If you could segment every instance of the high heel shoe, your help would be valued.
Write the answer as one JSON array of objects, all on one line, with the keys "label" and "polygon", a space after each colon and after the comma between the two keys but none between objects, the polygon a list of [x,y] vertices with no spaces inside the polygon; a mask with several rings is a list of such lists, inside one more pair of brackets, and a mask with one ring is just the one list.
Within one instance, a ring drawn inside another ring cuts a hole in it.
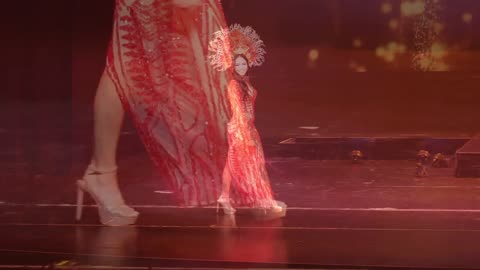
[{"label": "high heel shoe", "polygon": [[255,216],[273,218],[277,218],[284,217],[286,216],[287,206],[284,202],[274,200],[274,201],[268,204],[272,204],[271,205],[267,207],[263,205],[264,206],[260,206],[253,208],[253,212]]},{"label": "high heel shoe", "polygon": [[86,180],[93,177],[95,178],[107,174],[111,174],[116,172],[116,168],[109,170],[94,170],[89,166],[83,179],[77,180],[77,194],[76,217],[77,220],[81,220],[83,207],[84,193],[87,192],[94,200],[98,208],[98,212],[101,223],[108,226],[124,226],[134,224],[139,216],[138,212],[131,208],[126,206],[120,193],[116,199],[118,202],[113,205],[108,205],[99,195],[94,192],[94,187]]},{"label": "high heel shoe", "polygon": [[217,200],[217,214],[219,211],[219,207],[221,204],[224,214],[229,215],[234,215],[236,211],[236,209],[232,207],[232,206],[229,199],[222,196]]},{"label": "high heel shoe", "polygon": [[[139,213],[135,210],[127,205],[126,205],[120,192],[119,190],[115,195],[117,196],[116,201],[117,201],[119,206],[121,206],[122,207],[117,210],[121,211],[121,214],[125,216],[130,216],[137,215],[137,217]],[[85,173],[84,179],[90,175],[99,176],[97,175],[107,174],[111,174],[116,173],[118,167],[114,167],[109,170],[101,170],[103,171],[96,170],[95,166],[91,163],[87,168],[86,172]]]}]

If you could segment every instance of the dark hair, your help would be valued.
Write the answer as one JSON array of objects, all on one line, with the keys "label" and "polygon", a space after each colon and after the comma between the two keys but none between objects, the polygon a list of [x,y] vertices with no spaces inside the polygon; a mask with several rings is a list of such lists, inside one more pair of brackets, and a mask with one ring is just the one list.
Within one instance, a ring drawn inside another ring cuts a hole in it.
[{"label": "dark hair", "polygon": [[235,63],[236,59],[240,57],[244,59],[247,63],[247,66],[249,66],[249,62],[245,55],[241,54],[238,54],[234,56],[233,61],[234,59],[233,68],[233,72],[234,78],[239,84],[243,93],[243,100],[246,100],[248,96],[248,86],[246,80],[247,79],[246,76],[242,76],[236,72],[235,67]]}]

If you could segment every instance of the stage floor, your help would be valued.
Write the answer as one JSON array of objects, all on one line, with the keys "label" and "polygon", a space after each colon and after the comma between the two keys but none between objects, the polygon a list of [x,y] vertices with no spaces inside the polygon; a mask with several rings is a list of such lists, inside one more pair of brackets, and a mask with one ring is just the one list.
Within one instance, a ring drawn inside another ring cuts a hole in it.
[{"label": "stage floor", "polygon": [[[3,144],[0,153],[0,269],[20,269],[27,264],[32,270],[45,268],[108,269],[232,268],[242,269],[251,268],[372,269],[376,268],[387,269],[453,268],[480,269],[480,178],[454,178],[454,167],[441,169],[429,168],[429,177],[415,178],[415,152],[410,159],[396,160],[367,160],[359,164],[353,164],[348,160],[329,160],[307,159],[297,156],[277,156],[270,150],[278,139],[301,134],[296,124],[289,123],[286,130],[264,128],[262,133],[267,153],[267,166],[277,198],[287,203],[289,207],[286,218],[269,220],[253,217],[245,210],[240,210],[236,219],[216,215],[214,208],[177,208],[172,194],[162,185],[161,176],[156,174],[135,133],[128,123],[122,136],[118,159],[120,183],[128,203],[139,209],[141,216],[136,226],[121,228],[110,228],[99,226],[95,207],[88,207],[83,221],[77,224],[74,219],[75,181],[82,173],[89,158],[91,131],[87,113],[79,120],[66,113],[71,109],[70,105],[34,105],[22,114],[15,114],[20,107],[2,107],[2,118],[7,124],[0,129],[0,140]],[[400,146],[384,149],[393,153],[405,150]],[[359,134],[364,137],[386,135],[372,132]],[[392,129],[387,134],[401,135],[400,131]],[[441,136],[432,129],[426,136]],[[461,134],[442,134],[465,139]],[[338,136],[333,131],[322,135]]]},{"label": "stage floor", "polygon": [[212,268],[304,268],[333,269],[390,269],[395,268],[418,269],[458,268],[479,269],[480,211],[470,210],[444,211],[377,209],[324,209],[292,207],[285,218],[269,219],[252,216],[247,210],[241,209],[235,218],[216,214],[214,208],[189,209],[172,207],[144,207],[139,209],[142,214],[137,225],[130,227],[103,227],[98,225],[94,207],[88,208],[85,218],[79,225],[73,222],[74,208],[69,206],[35,207],[2,206],[1,224],[0,265],[57,266],[53,269],[109,266],[113,269],[156,269],[148,267]]},{"label": "stage floor", "polygon": [[[269,169],[277,197],[290,205],[285,218],[270,219],[255,217],[246,209],[239,209],[236,218],[216,214],[214,207],[194,208],[179,208],[174,205],[172,195],[159,184],[157,177],[144,166],[143,170],[122,170],[120,174],[126,199],[141,212],[138,224],[132,227],[114,228],[99,226],[95,207],[90,205],[82,222],[76,223],[74,219],[74,178],[68,181],[55,175],[50,178],[38,177],[29,190],[37,189],[34,194],[11,195],[11,200],[0,205],[0,265],[35,266],[58,265],[53,269],[71,268],[75,265],[95,269],[106,266],[117,269],[165,269],[169,267],[194,268],[281,268],[350,269],[439,269],[480,269],[480,180],[475,178],[453,178],[453,169],[430,169],[430,176],[426,178],[414,178],[414,161],[369,161],[355,165],[345,160],[311,160],[278,158],[269,160]],[[149,164],[140,156],[136,156],[136,164]],[[43,180],[48,184],[40,185]]]}]

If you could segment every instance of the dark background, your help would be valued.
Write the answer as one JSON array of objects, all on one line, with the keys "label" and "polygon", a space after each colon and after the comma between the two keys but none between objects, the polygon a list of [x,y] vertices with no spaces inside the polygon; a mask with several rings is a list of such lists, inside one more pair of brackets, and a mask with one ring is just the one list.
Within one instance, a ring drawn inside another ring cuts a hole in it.
[{"label": "dark background", "polygon": [[[252,80],[259,92],[256,112],[257,126],[265,143],[273,143],[297,134],[300,126],[319,126],[314,135],[325,136],[366,136],[416,134],[435,137],[442,136],[472,136],[479,131],[480,112],[478,108],[480,76],[480,31],[480,3],[476,0],[445,0],[441,16],[446,28],[441,37],[453,49],[446,59],[451,68],[449,72],[422,72],[414,70],[411,65],[411,54],[407,53],[393,63],[387,63],[375,56],[375,48],[400,39],[411,46],[413,29],[407,27],[401,38],[387,27],[389,18],[399,17],[399,0],[223,0],[227,22],[253,26],[267,44],[267,63],[251,73]],[[1,70],[3,86],[0,92],[0,200],[32,202],[59,202],[72,201],[74,197],[73,178],[80,176],[91,154],[92,115],[91,106],[97,83],[102,71],[111,30],[114,0],[24,0],[2,2],[1,31]],[[144,166],[142,172],[120,172],[132,184],[139,175],[150,173],[148,160],[131,124],[127,121],[120,145],[120,165]],[[379,11],[383,2],[391,2],[394,8],[391,14],[385,15]],[[467,11],[473,13],[473,21],[469,26],[462,22],[461,15]],[[318,50],[319,60],[312,64],[306,57],[311,49]],[[351,41],[360,37],[364,45],[360,48],[354,48]],[[356,72],[351,66],[362,65],[367,72]]]},{"label": "dark background", "polygon": [[[105,53],[110,35],[114,0],[46,0],[40,1],[28,0],[26,1],[11,1],[4,3],[2,18],[2,65],[6,83],[1,93],[2,100],[18,99],[27,100],[67,100],[72,99],[86,101],[90,100],[103,65]],[[340,62],[352,51],[352,39],[358,37],[363,40],[364,46],[361,50],[372,51],[381,44],[387,43],[396,36],[387,28],[388,18],[398,17],[400,1],[372,0],[365,1],[361,0],[225,0],[223,2],[227,19],[231,23],[253,26],[261,35],[270,50],[275,49],[316,47],[343,50],[337,57],[323,62],[317,75],[322,76],[322,70],[336,70]],[[468,48],[461,50],[467,53],[476,54],[480,46],[480,35],[478,31],[470,31],[480,27],[480,4],[474,0],[444,0],[441,18],[447,23],[443,37],[449,44],[460,43],[466,39],[470,39]],[[272,58],[278,56],[274,50],[265,67],[261,71],[263,76],[272,76],[296,63]],[[476,58],[472,57],[471,61],[467,61],[456,69],[466,72],[479,72]],[[394,8],[391,14],[386,15],[379,12],[381,4],[385,2],[391,2]],[[473,14],[472,24],[468,27],[460,20],[462,13],[467,11]],[[373,63],[377,71],[388,70],[388,67]],[[406,29],[405,33],[408,44],[412,30]],[[280,62],[280,66],[267,65],[272,61]],[[291,74],[290,79],[294,80],[302,75]],[[335,91],[327,88],[321,91]],[[305,54],[296,56],[303,59]],[[397,78],[401,78],[403,74],[398,74]],[[450,88],[441,91],[450,92]]]}]

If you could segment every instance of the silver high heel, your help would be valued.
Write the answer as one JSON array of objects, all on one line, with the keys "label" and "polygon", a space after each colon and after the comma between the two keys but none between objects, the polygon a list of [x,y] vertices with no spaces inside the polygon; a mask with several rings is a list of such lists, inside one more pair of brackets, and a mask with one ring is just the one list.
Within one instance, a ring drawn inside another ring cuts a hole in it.
[{"label": "silver high heel", "polygon": [[106,203],[102,202],[101,198],[96,195],[85,179],[88,177],[97,177],[100,175],[115,173],[116,172],[116,168],[109,170],[102,171],[94,170],[89,166],[83,179],[77,180],[77,194],[76,217],[77,221],[81,220],[83,210],[84,194],[86,191],[94,200],[98,208],[98,212],[101,223],[108,226],[124,226],[134,224],[138,217],[139,213],[130,207],[126,206],[123,201],[123,199],[120,199],[120,204],[116,205],[106,205]]},{"label": "silver high heel", "polygon": [[255,216],[264,217],[277,218],[284,217],[286,216],[287,206],[284,202],[274,200],[272,205],[268,207],[262,206],[257,207],[253,208],[253,212]]},{"label": "silver high heel", "polygon": [[231,206],[230,200],[222,196],[217,200],[217,214],[219,213],[219,209],[221,204],[224,214],[229,215],[234,215],[236,211],[236,209]]}]

